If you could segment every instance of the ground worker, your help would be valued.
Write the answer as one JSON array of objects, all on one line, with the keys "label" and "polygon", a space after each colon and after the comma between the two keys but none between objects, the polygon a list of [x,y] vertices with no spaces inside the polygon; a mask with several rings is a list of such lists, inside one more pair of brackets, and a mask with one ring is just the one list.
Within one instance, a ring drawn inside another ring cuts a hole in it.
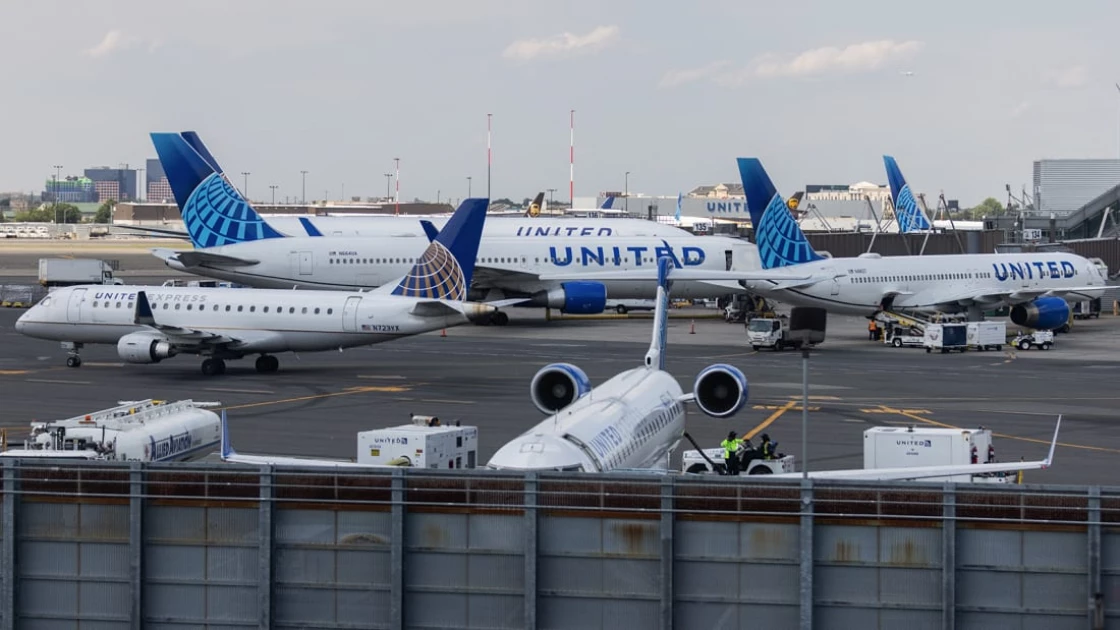
[{"label": "ground worker", "polygon": [[869,336],[869,340],[877,340],[877,324],[875,319],[871,319],[868,326]]},{"label": "ground worker", "polygon": [[737,437],[736,432],[730,431],[727,437],[720,445],[724,450],[725,468],[728,475],[739,475],[739,466],[738,451],[742,442]]},{"label": "ground worker", "polygon": [[769,460],[774,459],[774,451],[775,443],[771,443],[769,435],[764,433],[761,437],[761,446],[762,458],[765,460]]}]

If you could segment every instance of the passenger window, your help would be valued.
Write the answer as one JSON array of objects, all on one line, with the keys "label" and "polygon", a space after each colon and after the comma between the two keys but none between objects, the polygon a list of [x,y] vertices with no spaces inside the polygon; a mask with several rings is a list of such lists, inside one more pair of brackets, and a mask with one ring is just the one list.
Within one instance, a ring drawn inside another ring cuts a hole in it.
[{"label": "passenger window", "polygon": [[294,307],[290,307],[289,310],[289,314],[294,314],[295,310],[295,308]]},{"label": "passenger window", "polygon": [[169,308],[169,304],[168,303],[164,303],[162,308],[165,310],[166,310]]},{"label": "passenger window", "polygon": [[238,305],[237,310],[237,312],[241,312],[243,311],[243,307],[242,305]]},{"label": "passenger window", "polygon": [[192,310],[192,306],[191,304],[187,304],[187,310]]},{"label": "passenger window", "polygon": [[98,301],[94,300],[96,301],[93,301],[93,307],[97,307],[98,305]]},{"label": "passenger window", "polygon": [[121,308],[122,303],[121,302],[117,302],[116,304],[116,308]]},{"label": "passenger window", "polygon": [[263,308],[263,312],[266,313],[270,312],[269,311],[269,307],[268,306],[264,306]]},{"label": "passenger window", "polygon": [[254,306],[250,306],[250,312],[255,312],[255,304]]},{"label": "passenger window", "polygon": [[333,309],[328,307],[327,312],[328,315],[333,314]]},{"label": "passenger window", "polygon": [[301,313],[302,314],[306,314],[307,312],[307,307],[303,307]]},{"label": "passenger window", "polygon": [[228,312],[231,310],[231,306],[230,305],[226,305],[225,307],[225,311]]},{"label": "passenger window", "polygon": [[319,314],[320,312],[320,308],[316,307],[314,310],[314,314]]},{"label": "passenger window", "polygon": [[176,303],[174,308],[176,309],[174,310],[180,310],[181,304]]},{"label": "passenger window", "polygon": [[128,302],[127,304],[127,308],[132,309],[134,306],[135,305],[131,302]]}]

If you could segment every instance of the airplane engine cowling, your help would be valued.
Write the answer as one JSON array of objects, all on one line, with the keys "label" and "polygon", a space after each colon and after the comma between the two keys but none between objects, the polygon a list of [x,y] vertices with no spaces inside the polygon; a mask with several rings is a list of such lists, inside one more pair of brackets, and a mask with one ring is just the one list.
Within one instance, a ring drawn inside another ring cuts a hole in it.
[{"label": "airplane engine cowling", "polygon": [[1010,312],[1010,319],[1016,325],[1039,330],[1051,330],[1059,328],[1068,322],[1070,311],[1068,303],[1061,297],[1042,297],[1027,303],[1014,305]]},{"label": "airplane engine cowling", "polygon": [[606,287],[602,283],[587,281],[563,282],[560,287],[533,295],[533,303],[551,308],[556,308],[567,314],[598,314],[604,311],[607,298]]},{"label": "airplane engine cowling", "polygon": [[117,348],[119,357],[126,362],[140,364],[158,363],[162,359],[169,358],[177,354],[175,347],[163,336],[155,333],[137,332],[123,336],[118,340]]},{"label": "airplane engine cowling", "polygon": [[697,406],[707,415],[718,418],[725,418],[735,414],[747,403],[749,391],[747,378],[744,373],[736,367],[725,364],[714,364],[701,371],[695,379],[693,392]]},{"label": "airplane engine cowling", "polygon": [[550,415],[568,406],[591,391],[590,381],[586,374],[579,368],[573,365],[565,363],[556,363],[545,366],[534,377],[531,383],[531,399],[535,406],[543,413]]}]

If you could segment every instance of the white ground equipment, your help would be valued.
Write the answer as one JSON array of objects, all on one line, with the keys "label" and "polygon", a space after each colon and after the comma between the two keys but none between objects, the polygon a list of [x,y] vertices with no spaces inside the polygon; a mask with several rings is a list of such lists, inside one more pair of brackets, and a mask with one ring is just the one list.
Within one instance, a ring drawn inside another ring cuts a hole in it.
[{"label": "white ground equipment", "polygon": [[448,469],[473,468],[477,467],[478,429],[472,426],[440,426],[438,417],[412,415],[412,424],[383,429],[371,430],[358,433],[357,452],[357,463],[369,465],[392,465],[423,468],[441,468]]},{"label": "white ground equipment", "polygon": [[20,448],[2,451],[1,457],[84,459],[115,461],[184,461],[200,457],[220,442],[220,420],[217,414],[204,407],[217,407],[220,403],[197,403],[192,400],[169,402],[148,399],[141,401],[122,401],[119,406],[68,419],[51,422],[35,422],[31,424],[31,435]]},{"label": "white ground equipment", "polygon": [[789,320],[787,316],[779,318],[755,318],[746,324],[746,330],[748,341],[754,350],[764,347],[779,351],[787,347],[797,347],[801,341],[790,338]]},{"label": "white ground equipment", "polygon": [[[724,448],[704,448],[703,455],[697,450],[685,451],[682,456],[682,472],[696,474],[709,474],[713,473],[722,474],[725,469]],[[752,458],[740,467],[744,475],[763,475],[787,473],[795,472],[794,458],[791,454],[772,459]],[[744,450],[740,449],[739,456],[743,455]]]},{"label": "white ground equipment", "polygon": [[969,347],[981,350],[1001,350],[1007,342],[1006,322],[1000,321],[979,321],[967,323],[967,333],[966,340]]},{"label": "white ground equipment", "polygon": [[1012,345],[1023,351],[1031,349],[1032,347],[1039,348],[1043,350],[1049,350],[1052,346],[1054,342],[1054,335],[1053,331],[1045,330],[1036,330],[1029,332],[1020,332],[1012,341]]},{"label": "white ground equipment", "polygon": [[938,349],[942,354],[955,350],[962,352],[966,351],[969,345],[967,336],[968,330],[968,323],[930,323],[925,326],[924,333],[924,344],[927,354]]},{"label": "white ground equipment", "polygon": [[[864,431],[864,469],[904,468],[995,463],[995,453],[991,431],[985,428],[971,429],[912,427],[874,427]],[[990,475],[959,475],[929,478],[924,481],[980,482],[1003,483],[1014,478],[1014,474],[1001,473]]]}]

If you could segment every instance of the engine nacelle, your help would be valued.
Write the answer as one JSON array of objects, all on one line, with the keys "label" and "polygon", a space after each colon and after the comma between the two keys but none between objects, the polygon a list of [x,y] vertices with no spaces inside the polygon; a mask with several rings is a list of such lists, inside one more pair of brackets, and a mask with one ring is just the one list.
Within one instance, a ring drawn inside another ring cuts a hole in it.
[{"label": "engine nacelle", "polygon": [[1040,330],[1051,330],[1059,328],[1068,322],[1070,311],[1069,304],[1061,297],[1042,297],[1027,303],[1014,305],[1010,312],[1010,318],[1013,323],[1019,326]]},{"label": "engine nacelle", "polygon": [[118,340],[117,348],[119,357],[126,362],[140,364],[158,363],[162,359],[169,358],[177,354],[175,347],[163,336],[155,333],[137,332],[123,336]]},{"label": "engine nacelle", "polygon": [[563,313],[572,314],[598,314],[604,311],[607,298],[606,287],[602,283],[587,281],[564,282],[558,287],[545,292],[541,292],[533,296],[533,303],[537,305],[560,309]]},{"label": "engine nacelle", "polygon": [[735,414],[745,405],[748,399],[748,382],[744,373],[736,367],[726,364],[714,364],[701,371],[695,379],[693,390],[695,401],[700,410],[711,417],[725,418]]},{"label": "engine nacelle", "polygon": [[543,413],[551,415],[571,404],[591,391],[591,385],[588,376],[579,368],[573,365],[565,363],[556,363],[545,366],[534,377],[531,383],[531,399],[535,406]]}]

